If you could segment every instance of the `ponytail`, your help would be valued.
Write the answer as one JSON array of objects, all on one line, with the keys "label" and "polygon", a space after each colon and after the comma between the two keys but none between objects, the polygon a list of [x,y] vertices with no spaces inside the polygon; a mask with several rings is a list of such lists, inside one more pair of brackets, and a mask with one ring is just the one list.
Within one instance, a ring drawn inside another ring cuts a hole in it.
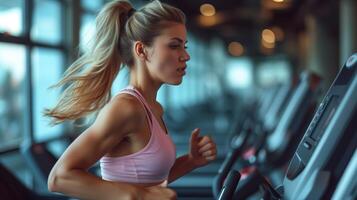
[{"label": "ponytail", "polygon": [[63,78],[51,88],[69,85],[60,97],[58,102],[53,109],[45,109],[44,115],[53,118],[51,122],[52,125],[58,124],[66,120],[75,120],[93,112],[101,108],[110,100],[112,83],[119,72],[122,64],[118,46],[122,30],[125,26],[126,21],[128,17],[128,13],[133,7],[126,1],[114,1],[105,5],[96,18],[96,33],[92,44],[93,46],[72,64],[66,71]]}]

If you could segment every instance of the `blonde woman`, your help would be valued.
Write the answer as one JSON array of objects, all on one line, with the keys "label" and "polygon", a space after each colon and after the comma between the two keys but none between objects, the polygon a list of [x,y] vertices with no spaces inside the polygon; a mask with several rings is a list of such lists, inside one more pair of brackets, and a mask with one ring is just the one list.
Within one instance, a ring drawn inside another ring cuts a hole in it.
[{"label": "blonde woman", "polygon": [[[157,90],[164,84],[180,85],[185,74],[186,63],[190,58],[185,48],[186,38],[185,17],[182,11],[169,5],[155,1],[149,3],[139,10],[135,11],[129,2],[116,0],[106,4],[97,17],[96,22],[96,34],[92,48],[70,66],[62,79],[56,86],[69,85],[54,108],[45,110],[45,114],[53,119],[53,123],[57,124],[67,120],[74,120],[95,112],[99,111],[95,122],[78,137],[66,150],[54,166],[48,178],[48,186],[50,191],[57,192],[82,199],[177,199],[174,191],[166,187],[166,185],[196,168],[206,165],[216,158],[216,145],[208,136],[199,136],[199,128],[193,131],[190,140],[189,154],[176,158],[175,148],[162,119],[163,109],[156,100]],[[123,64],[130,69],[130,84],[111,99],[110,90],[114,80]],[[88,168],[100,160],[102,179],[87,172]]]}]

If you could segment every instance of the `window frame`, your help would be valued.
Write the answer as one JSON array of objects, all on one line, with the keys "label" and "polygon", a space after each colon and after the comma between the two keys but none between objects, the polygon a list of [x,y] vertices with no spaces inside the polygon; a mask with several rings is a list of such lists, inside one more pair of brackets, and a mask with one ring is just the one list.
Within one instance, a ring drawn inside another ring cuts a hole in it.
[{"label": "window frame", "polygon": [[[24,119],[24,125],[23,142],[28,143],[36,143],[35,138],[33,105],[34,96],[33,92],[35,88],[32,86],[33,80],[32,72],[33,74],[32,57],[32,52],[34,48],[47,48],[60,51],[63,56],[63,61],[64,65],[62,70],[64,70],[69,60],[69,52],[72,52],[69,45],[65,43],[68,32],[69,34],[68,28],[74,28],[69,26],[68,21],[72,20],[67,19],[65,14],[68,10],[70,2],[72,7],[78,4],[79,0],[68,1],[60,0],[48,0],[51,1],[56,1],[59,3],[61,12],[61,20],[62,24],[61,33],[64,36],[58,44],[53,44],[32,40],[30,36],[30,31],[33,25],[33,20],[35,0],[27,0],[24,2],[23,19],[23,31],[19,36],[15,36],[0,32],[0,42],[4,43],[24,45],[25,49],[25,86],[25,93],[26,101]],[[12,145],[6,145],[0,148],[0,155],[20,150],[21,142]],[[69,127],[65,125],[64,132],[60,137],[56,136],[47,140],[48,141],[56,140],[64,137]],[[80,13],[75,14],[75,11],[71,18],[79,18]],[[72,30],[72,35],[77,31]],[[71,44],[75,46],[79,44]]]}]

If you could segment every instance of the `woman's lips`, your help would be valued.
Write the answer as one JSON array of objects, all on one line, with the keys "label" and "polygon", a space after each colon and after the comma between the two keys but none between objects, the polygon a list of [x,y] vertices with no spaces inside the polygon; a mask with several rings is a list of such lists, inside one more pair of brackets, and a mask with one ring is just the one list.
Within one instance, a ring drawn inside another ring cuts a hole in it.
[{"label": "woman's lips", "polygon": [[185,67],[181,67],[183,68],[178,68],[177,70],[178,74],[182,76],[186,74],[185,69],[187,68]]}]

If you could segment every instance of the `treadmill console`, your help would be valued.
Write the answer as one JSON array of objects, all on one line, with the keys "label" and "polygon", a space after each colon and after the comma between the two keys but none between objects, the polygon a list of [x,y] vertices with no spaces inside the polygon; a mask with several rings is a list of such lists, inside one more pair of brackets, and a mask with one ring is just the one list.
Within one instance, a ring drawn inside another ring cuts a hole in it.
[{"label": "treadmill console", "polygon": [[300,174],[303,170],[309,161],[324,132],[330,121],[333,117],[339,105],[342,98],[346,93],[349,85],[351,81],[356,76],[357,68],[357,54],[353,54],[348,60],[340,71],[326,95],[319,106],[300,143],[289,165],[288,170],[286,175],[288,179],[292,180]]}]

